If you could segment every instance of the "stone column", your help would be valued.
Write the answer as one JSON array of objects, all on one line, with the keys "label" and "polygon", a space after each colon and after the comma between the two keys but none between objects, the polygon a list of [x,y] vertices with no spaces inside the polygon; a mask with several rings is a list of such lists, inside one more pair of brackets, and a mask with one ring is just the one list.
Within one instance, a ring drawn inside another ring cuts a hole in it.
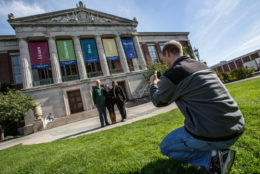
[{"label": "stone column", "polygon": [[139,64],[142,68],[144,70],[146,70],[147,69],[146,64],[146,62],[142,53],[142,52],[141,48],[139,44],[139,40],[136,34],[134,35],[133,36],[133,40],[135,48],[137,53]]},{"label": "stone column", "polygon": [[110,74],[106,58],[103,46],[100,35],[98,35],[95,37],[98,51],[99,59],[102,71],[104,76],[109,76]]},{"label": "stone column", "polygon": [[237,60],[233,61],[235,65],[235,69],[239,68],[238,67],[236,61]]},{"label": "stone column", "polygon": [[228,62],[227,64],[229,71],[230,73],[231,71],[231,69]]},{"label": "stone column", "polygon": [[77,62],[79,73],[80,79],[85,79],[87,78],[87,74],[84,60],[81,47],[80,41],[78,36],[73,36],[73,40],[75,49],[76,56],[77,58]]},{"label": "stone column", "polygon": [[50,56],[52,71],[53,79],[54,83],[60,83],[62,82],[61,73],[59,62],[58,56],[57,49],[56,45],[55,40],[53,37],[49,37],[48,39],[48,43],[49,47]]},{"label": "stone column", "polygon": [[120,36],[118,35],[116,35],[116,44],[117,46],[120,59],[120,61],[122,68],[125,73],[128,73],[129,71],[129,69],[125,54],[123,48]]},{"label": "stone column", "polygon": [[29,88],[33,87],[32,80],[32,72],[30,58],[29,52],[28,43],[24,38],[20,38],[19,41],[20,59],[21,65],[21,69],[23,84],[23,88]]}]

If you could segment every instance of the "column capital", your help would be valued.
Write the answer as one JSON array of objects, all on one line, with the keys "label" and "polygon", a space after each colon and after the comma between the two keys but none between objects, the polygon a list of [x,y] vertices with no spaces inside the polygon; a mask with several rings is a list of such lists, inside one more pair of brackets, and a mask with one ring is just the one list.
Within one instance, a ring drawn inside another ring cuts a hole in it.
[{"label": "column capital", "polygon": [[101,35],[94,35],[95,40],[96,39],[100,39],[99,38],[101,39]]},{"label": "column capital", "polygon": [[53,36],[47,36],[47,38],[46,36],[47,40],[55,40],[55,37]]},{"label": "column capital", "polygon": [[26,37],[19,37],[18,40],[21,41],[28,42],[28,38]]},{"label": "column capital", "polygon": [[72,35],[72,37],[71,35],[72,39],[79,39],[81,37],[78,35]]}]

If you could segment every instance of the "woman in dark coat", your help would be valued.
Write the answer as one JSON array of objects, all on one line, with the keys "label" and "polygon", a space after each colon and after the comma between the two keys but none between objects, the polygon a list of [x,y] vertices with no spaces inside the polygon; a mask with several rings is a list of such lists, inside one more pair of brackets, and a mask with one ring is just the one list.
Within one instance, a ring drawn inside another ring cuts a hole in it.
[{"label": "woman in dark coat", "polygon": [[108,84],[106,84],[104,90],[105,88],[104,92],[105,100],[105,105],[107,108],[109,112],[109,114],[112,124],[115,124],[116,122],[116,117],[114,109],[115,100],[114,99],[112,91],[109,87]]},{"label": "woman in dark coat", "polygon": [[122,118],[122,120],[120,121],[124,122],[127,117],[126,110],[125,111],[126,96],[124,92],[120,86],[117,85],[119,84],[115,81],[113,81],[112,83],[113,89],[112,87],[113,97],[114,97],[116,102],[115,102],[118,108]]}]

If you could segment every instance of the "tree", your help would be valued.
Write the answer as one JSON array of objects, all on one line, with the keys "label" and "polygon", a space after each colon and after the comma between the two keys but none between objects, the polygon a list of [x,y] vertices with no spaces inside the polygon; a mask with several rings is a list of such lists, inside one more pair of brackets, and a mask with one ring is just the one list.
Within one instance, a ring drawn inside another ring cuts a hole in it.
[{"label": "tree", "polygon": [[25,116],[24,115],[28,110],[32,108],[33,104],[33,98],[24,94],[20,91],[12,89],[11,89],[6,92],[0,92],[0,120],[1,134],[1,138],[0,140],[4,140],[4,135],[5,129],[11,124],[9,123],[17,122],[21,116]]},{"label": "tree", "polygon": [[158,62],[160,63],[151,64],[153,63],[148,63],[147,66],[147,73],[144,74],[145,79],[148,81],[150,80],[150,76],[153,75],[156,70],[157,72],[158,78],[160,78],[161,74],[162,76],[164,72],[168,69],[167,65],[163,62]]}]

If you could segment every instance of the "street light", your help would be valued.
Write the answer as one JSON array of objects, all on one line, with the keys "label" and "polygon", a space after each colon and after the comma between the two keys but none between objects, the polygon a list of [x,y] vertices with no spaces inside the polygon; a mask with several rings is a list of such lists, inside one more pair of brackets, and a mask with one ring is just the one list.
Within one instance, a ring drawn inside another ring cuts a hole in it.
[{"label": "street light", "polygon": [[199,52],[197,48],[194,48],[194,52],[196,57],[197,57],[198,61],[200,61]]}]

